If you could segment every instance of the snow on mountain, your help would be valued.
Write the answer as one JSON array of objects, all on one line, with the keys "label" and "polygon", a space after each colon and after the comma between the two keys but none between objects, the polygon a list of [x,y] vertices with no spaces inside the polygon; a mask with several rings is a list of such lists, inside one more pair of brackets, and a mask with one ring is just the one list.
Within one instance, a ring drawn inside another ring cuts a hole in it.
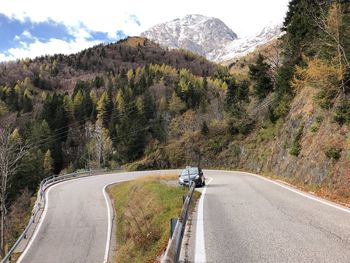
[{"label": "snow on mountain", "polygon": [[283,33],[281,30],[282,24],[271,24],[262,29],[258,33],[248,37],[243,38],[239,38],[236,40],[231,42],[225,46],[225,48],[217,52],[216,57],[213,61],[220,62],[230,60],[241,57],[249,53],[254,51],[257,47],[263,45],[272,41],[280,37]]},{"label": "snow on mountain", "polygon": [[199,15],[188,15],[181,19],[176,19],[172,21],[159,24],[142,33],[141,35],[158,43],[162,46],[170,48],[182,48],[187,49],[193,52],[206,57],[210,60],[217,62],[225,61],[240,57],[254,50],[258,46],[265,44],[281,36],[281,25],[271,24],[265,27],[256,34],[252,36],[243,38],[238,38],[236,34],[223,22],[216,18]]},{"label": "snow on mountain", "polygon": [[200,15],[188,15],[183,18],[175,20],[157,25],[142,33],[141,36],[148,38],[164,46],[171,48],[184,48],[201,55],[206,56],[211,59],[211,54],[215,54],[218,49],[222,49],[229,43],[238,38],[237,35],[219,19]]}]

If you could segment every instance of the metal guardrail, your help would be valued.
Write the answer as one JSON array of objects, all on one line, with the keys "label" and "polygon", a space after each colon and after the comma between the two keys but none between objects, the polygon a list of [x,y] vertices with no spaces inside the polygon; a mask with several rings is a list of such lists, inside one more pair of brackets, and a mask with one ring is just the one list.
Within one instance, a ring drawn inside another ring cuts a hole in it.
[{"label": "metal guardrail", "polygon": [[105,172],[111,171],[113,170],[104,169],[102,170],[93,170],[77,172],[67,174],[63,175],[53,175],[44,179],[41,181],[37,195],[37,199],[33,208],[31,217],[25,229],[19,237],[15,243],[8,252],[6,256],[2,259],[1,263],[7,263],[11,262],[11,258],[14,252],[19,245],[23,240],[28,238],[28,234],[32,227],[35,223],[40,217],[40,212],[45,208],[46,202],[45,194],[45,190],[52,185],[57,183],[73,179],[75,178],[96,175],[100,173]]},{"label": "metal guardrail", "polygon": [[188,217],[189,208],[192,200],[193,193],[195,189],[195,183],[193,182],[187,195],[184,201],[180,216],[176,224],[175,228],[171,237],[168,244],[166,251],[161,260],[161,263],[177,263],[179,260],[179,258],[181,250],[181,246],[184,233],[186,224]]}]

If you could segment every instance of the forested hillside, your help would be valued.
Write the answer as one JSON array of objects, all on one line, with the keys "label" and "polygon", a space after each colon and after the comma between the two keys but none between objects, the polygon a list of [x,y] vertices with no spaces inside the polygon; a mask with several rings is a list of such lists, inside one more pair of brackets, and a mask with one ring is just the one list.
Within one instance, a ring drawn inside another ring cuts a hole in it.
[{"label": "forested hillside", "polygon": [[6,219],[10,221],[6,224],[7,240],[17,231],[12,222],[23,215],[17,213],[26,213],[31,201],[27,198],[23,207],[14,200],[26,200],[19,196],[35,193],[40,180],[52,174],[81,169],[93,169],[105,167],[116,168],[141,158],[152,144],[167,142],[170,130],[169,125],[172,119],[188,111],[196,111],[199,119],[199,109],[211,112],[207,116],[222,116],[219,106],[225,93],[222,80],[212,77],[222,68],[186,51],[168,51],[145,39],[139,38],[129,38],[114,44],[100,45],[70,56],[58,55],[41,57],[33,59],[0,64],[0,163],[2,183],[1,205],[8,210]]},{"label": "forested hillside", "polygon": [[160,159],[174,167],[201,160],[202,166],[248,170],[269,175],[282,177],[286,180],[303,188],[345,203],[349,203],[350,193],[350,142],[349,61],[350,21],[349,4],[345,1],[313,1],[295,0],[290,2],[284,25],[285,34],[280,40],[260,49],[261,53],[252,54],[233,62],[229,66],[233,75],[232,79],[224,78],[227,86],[224,107],[224,119],[211,121],[194,132],[183,128],[177,138],[169,139],[165,145],[156,147],[142,160],[132,165],[141,169],[155,166]]},{"label": "forested hillside", "polygon": [[[7,243],[16,234],[17,228],[16,218],[25,215],[29,205],[28,198],[22,198],[34,193],[41,179],[53,173],[101,167],[139,169],[177,168],[190,164],[199,164],[205,168],[220,168],[241,169],[282,177],[294,183],[344,202],[350,202],[350,82],[349,58],[350,54],[350,5],[347,1],[291,0],[284,24],[285,35],[271,47],[272,51],[244,59],[231,65],[232,73],[225,67],[216,65],[187,51],[179,50],[168,51],[143,38],[129,38],[116,44],[100,45],[71,56],[57,55],[0,64],[0,157],[1,176],[9,179],[6,187],[2,184],[2,208],[7,210]],[[14,162],[10,169],[5,168],[8,163],[4,155]]]}]

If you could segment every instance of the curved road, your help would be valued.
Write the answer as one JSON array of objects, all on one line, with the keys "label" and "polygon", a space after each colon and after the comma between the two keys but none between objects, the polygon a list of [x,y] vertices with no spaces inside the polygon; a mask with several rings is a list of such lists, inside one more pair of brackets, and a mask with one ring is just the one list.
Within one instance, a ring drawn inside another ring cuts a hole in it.
[{"label": "curved road", "polygon": [[100,175],[75,179],[54,185],[46,192],[48,199],[48,203],[33,238],[22,255],[23,255],[18,262],[25,263],[93,263],[106,262],[106,245],[108,252],[107,240],[109,229],[109,216],[106,201],[103,190],[106,185],[124,181],[131,180],[137,177],[151,174],[168,173],[174,173],[174,171],[149,171],[147,172],[117,173],[113,174]]},{"label": "curved road", "polygon": [[241,172],[208,171],[204,173],[213,179],[205,190],[205,194],[197,207],[192,221],[191,234],[187,251],[189,262],[292,262],[350,262],[350,210],[346,208],[313,196],[279,183],[268,180],[259,176]]},{"label": "curved road", "polygon": [[[214,180],[205,188],[192,222],[192,229],[187,253],[189,262],[346,262],[350,262],[350,210],[333,204],[287,187],[247,173],[218,171],[203,171]],[[137,172],[102,175],[73,180],[55,185],[47,193],[49,200],[47,208],[35,237],[30,245],[21,262],[46,263],[71,262],[104,263],[109,224],[106,200],[102,191],[105,185],[156,172]]]}]

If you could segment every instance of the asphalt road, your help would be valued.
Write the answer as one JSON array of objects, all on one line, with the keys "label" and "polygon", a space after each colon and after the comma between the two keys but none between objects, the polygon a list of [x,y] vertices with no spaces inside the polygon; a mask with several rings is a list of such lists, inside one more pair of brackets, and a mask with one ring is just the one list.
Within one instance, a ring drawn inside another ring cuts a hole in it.
[{"label": "asphalt road", "polygon": [[205,175],[214,178],[207,187],[202,203],[203,209],[197,206],[192,223],[188,249],[185,253],[189,262],[253,262],[350,262],[350,210],[326,201],[298,191],[292,188],[281,186],[256,176],[238,172],[205,171]]},{"label": "asphalt road", "polygon": [[[190,262],[302,262],[350,262],[350,210],[335,206],[331,203],[325,203],[321,199],[313,200],[314,197],[282,187],[259,177],[239,172],[205,171],[205,174],[213,179],[206,189],[202,201],[200,201],[193,219],[187,255]],[[128,180],[155,172],[139,172],[137,173],[122,173],[89,177],[57,184],[48,191],[48,205],[35,237],[28,247],[21,262],[43,263],[74,262],[95,263],[104,262],[109,230],[109,215],[103,189],[107,184]]]},{"label": "asphalt road", "polygon": [[150,174],[169,173],[174,173],[174,171],[158,171],[154,172],[145,172],[121,173],[95,176],[72,180],[55,185],[47,192],[48,196],[48,204],[46,213],[44,212],[41,224],[38,225],[38,230],[36,234],[20,262],[25,263],[100,263],[104,262],[106,252],[107,236],[109,228],[108,224],[109,220],[108,211],[105,197],[103,191],[105,185],[136,178],[136,177]]}]

